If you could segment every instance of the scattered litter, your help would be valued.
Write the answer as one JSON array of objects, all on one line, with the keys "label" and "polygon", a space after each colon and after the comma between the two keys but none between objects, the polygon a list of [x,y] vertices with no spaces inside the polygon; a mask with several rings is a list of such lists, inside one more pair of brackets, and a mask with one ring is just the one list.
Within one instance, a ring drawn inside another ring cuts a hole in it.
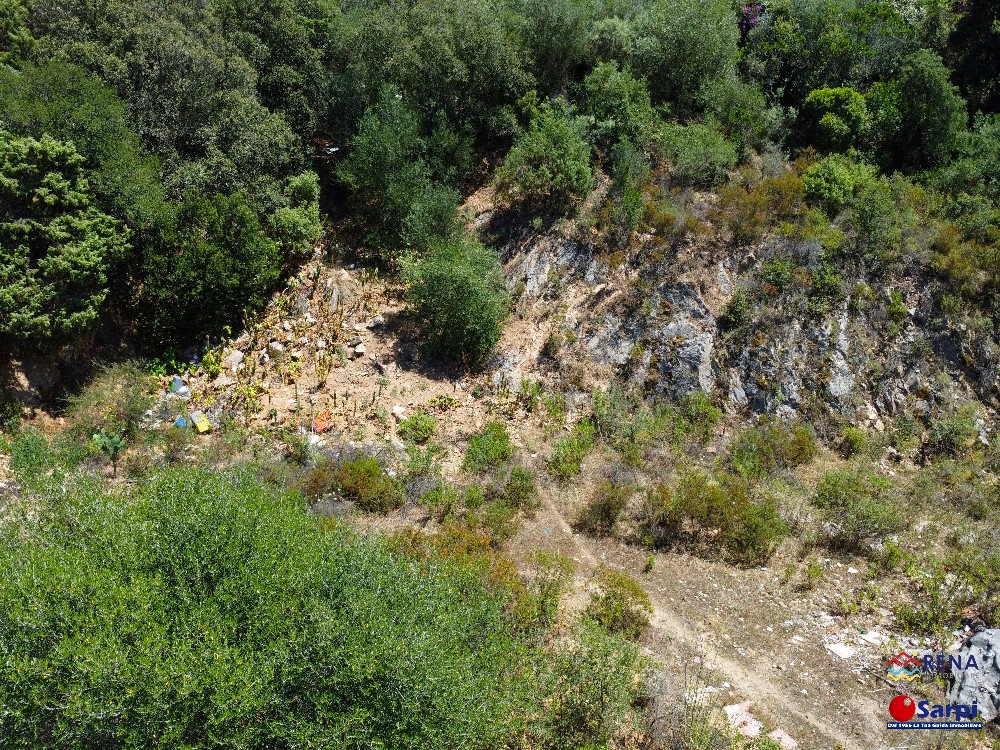
[{"label": "scattered litter", "polygon": [[847,572],[850,574],[857,574],[861,571],[853,567],[848,567]]},{"label": "scattered litter", "polygon": [[188,422],[182,415],[175,420],[173,424],[177,427],[182,429],[188,427]]},{"label": "scattered litter", "polygon": [[171,379],[170,392],[180,396],[188,396],[190,393],[190,387],[186,384],[180,376],[176,375]]},{"label": "scattered litter", "polygon": [[875,631],[869,631],[862,636],[862,640],[872,645],[879,646],[888,642],[890,638],[886,635]]},{"label": "scattered litter", "polygon": [[783,750],[795,750],[799,744],[782,729],[779,728],[766,735],[777,742]]},{"label": "scattered litter", "polygon": [[198,433],[202,434],[210,432],[212,428],[210,423],[204,413],[200,411],[193,411],[190,415],[192,421]]},{"label": "scattered litter", "polygon": [[825,644],[827,649],[842,659],[849,659],[854,655],[855,651],[853,648],[845,644],[839,643]]},{"label": "scattered litter", "polygon": [[757,736],[763,731],[763,724],[754,717],[749,711],[750,701],[740,704],[736,704],[724,707],[730,726],[741,734],[748,737]]},{"label": "scattered litter", "polygon": [[327,432],[330,428],[332,420],[332,414],[329,410],[325,410],[316,415],[314,420],[313,431],[316,433],[321,434]]}]

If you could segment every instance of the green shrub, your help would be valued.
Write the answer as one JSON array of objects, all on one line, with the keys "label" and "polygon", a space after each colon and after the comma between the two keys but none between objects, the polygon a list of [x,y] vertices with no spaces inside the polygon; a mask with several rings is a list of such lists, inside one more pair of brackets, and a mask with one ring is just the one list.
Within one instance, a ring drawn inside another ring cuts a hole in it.
[{"label": "green shrub", "polygon": [[711,537],[715,546],[721,545],[729,558],[740,565],[759,565],[769,559],[788,531],[773,497],[765,493],[754,493],[747,480],[739,476],[723,473],[713,475],[699,470],[684,472],[673,490],[662,484],[651,489],[649,500],[651,514],[648,520],[652,536],[668,542],[680,540],[703,542]]},{"label": "green shrub", "polygon": [[472,512],[468,513],[467,522],[470,528],[483,534],[494,548],[498,548],[515,535],[518,529],[517,514],[517,509],[504,499],[501,498],[485,502]]},{"label": "green shrub", "polygon": [[654,611],[649,597],[639,583],[623,572],[601,567],[596,574],[597,590],[593,593],[585,614],[610,633],[619,634],[630,639],[637,639],[649,628],[649,615]]},{"label": "green shrub", "polygon": [[843,281],[835,266],[827,260],[823,260],[811,277],[811,285],[809,291],[809,299],[807,303],[807,309],[811,314],[820,315],[828,311],[836,301],[841,298],[843,289]]},{"label": "green shrub", "polygon": [[534,476],[529,469],[519,466],[515,466],[511,470],[504,483],[495,492],[496,496],[503,500],[513,507],[522,511],[535,509],[539,506],[538,491]]},{"label": "green shrub", "polygon": [[54,459],[48,440],[39,432],[32,428],[22,428],[14,434],[9,444],[8,451],[10,455],[10,468],[20,479],[27,479],[39,474],[53,463]]},{"label": "green shrub", "polygon": [[71,431],[89,440],[94,433],[104,429],[120,433],[126,438],[131,438],[139,432],[145,412],[152,407],[154,401],[153,392],[157,386],[156,379],[148,374],[140,362],[129,361],[119,364],[102,366],[92,380],[77,394],[68,398],[67,415]]},{"label": "green shrub", "polygon": [[477,364],[492,351],[500,337],[510,308],[510,299],[496,253],[469,239],[446,244],[435,244],[425,258],[410,258],[403,263],[403,276],[408,283],[407,298],[423,327],[425,349],[432,355]]},{"label": "green shrub", "polygon": [[614,747],[618,739],[634,732],[638,713],[624,707],[645,705],[645,664],[634,645],[623,635],[610,635],[598,624],[585,620],[574,629],[575,641],[570,645],[560,649],[553,655],[555,663],[545,671],[543,679],[548,700],[542,713],[544,724],[538,734],[535,746],[552,750],[578,750]]},{"label": "green shrub", "polygon": [[600,481],[592,492],[590,497],[579,514],[575,524],[576,528],[593,536],[599,537],[611,535],[614,527],[629,498],[634,493],[634,488],[629,486],[617,485],[607,481]]},{"label": "green shrub", "polygon": [[[518,581],[480,572],[472,559],[427,552],[429,564],[421,564],[371,540],[324,528],[293,497],[266,487],[248,471],[222,473],[173,469],[157,473],[134,488],[134,497],[108,496],[88,482],[36,498],[43,511],[25,516],[0,532],[0,632],[5,633],[0,698],[8,711],[2,719],[3,735],[17,747],[33,747],[41,736],[46,747],[155,747],[174,737],[198,744],[214,736],[217,747],[257,748],[294,745],[304,739],[329,747],[494,748],[516,744],[528,736],[549,736],[554,723],[612,734],[631,713],[631,694],[610,693],[611,685],[629,686],[636,677],[635,653],[614,639],[581,636],[554,650],[543,650],[512,631],[508,606]],[[569,707],[549,704],[555,694],[608,701],[589,724]],[[603,688],[585,680],[615,666]]]},{"label": "green shrub", "polygon": [[843,152],[853,146],[863,131],[867,121],[867,110],[864,95],[848,87],[818,89],[811,92],[803,102],[802,115],[806,133],[814,145],[823,151]]},{"label": "green shrub", "polygon": [[857,163],[842,155],[833,154],[824,158],[806,170],[802,178],[804,184],[806,200],[823,208],[831,215],[838,213],[853,197],[857,191],[874,179],[876,172],[875,167],[862,163]]},{"label": "green shrub", "polygon": [[739,330],[751,322],[753,315],[753,304],[748,294],[743,289],[737,289],[727,303],[719,320],[720,328],[723,332]]},{"label": "green shrub", "polygon": [[16,433],[19,429],[22,423],[22,416],[23,408],[22,403],[18,399],[11,397],[7,397],[0,392],[0,432],[12,433]]},{"label": "green shrub", "polygon": [[792,261],[786,258],[778,258],[765,262],[756,273],[763,283],[779,291],[788,287],[792,281],[792,273],[795,267]]},{"label": "green shrub", "polygon": [[750,479],[761,479],[772,475],[778,471],[806,463],[814,457],[817,449],[815,434],[811,426],[801,421],[794,421],[786,424],[776,420],[767,420],[760,426],[746,429],[736,436],[729,448],[729,463],[738,474]]},{"label": "green shrub", "polygon": [[495,421],[487,424],[483,430],[471,437],[464,461],[463,466],[467,471],[480,472],[499,467],[511,458],[512,452],[510,436],[506,428],[502,423]]},{"label": "green shrub", "polygon": [[337,487],[337,467],[332,460],[324,458],[317,461],[306,469],[298,484],[304,497],[309,500],[318,500]]},{"label": "green shrub", "polygon": [[851,426],[846,426],[843,431],[839,447],[840,452],[846,459],[857,455],[861,453],[866,449],[868,442],[867,432],[857,427]]},{"label": "green shrub", "polygon": [[548,461],[548,470],[556,477],[563,480],[571,478],[580,472],[582,460],[590,450],[593,444],[595,429],[593,422],[589,419],[583,421],[576,425],[570,435],[555,441],[552,454]]},{"label": "green shrub", "polygon": [[403,439],[419,445],[425,444],[434,434],[436,430],[436,418],[432,415],[423,410],[419,410],[410,416],[402,420],[398,427],[398,433]]},{"label": "green shrub", "polygon": [[959,456],[968,452],[977,434],[976,422],[977,413],[974,405],[970,404],[956,410],[953,414],[936,418],[931,421],[929,432],[929,440],[928,447],[932,453],[949,456]]},{"label": "green shrub", "polygon": [[532,599],[531,604],[533,611],[530,618],[536,626],[544,630],[548,628],[556,622],[561,598],[572,578],[574,567],[573,559],[557,553],[538,551],[533,554],[530,560],[531,565],[529,569],[528,588]]},{"label": "green shrub", "polygon": [[673,175],[679,182],[697,187],[707,188],[714,187],[726,179],[728,170],[732,169],[737,160],[736,147],[714,128],[698,124],[685,125],[667,124],[662,129],[659,138],[664,155],[671,163]]},{"label": "green shrub", "polygon": [[804,182],[792,169],[779,176],[766,179],[750,188],[733,182],[719,189],[719,200],[713,215],[720,223],[728,228],[736,242],[745,244],[759,240],[769,228],[798,217],[804,211]]},{"label": "green shrub", "polygon": [[598,63],[584,79],[581,85],[583,100],[582,112],[594,119],[593,131],[595,141],[604,154],[608,154],[618,142],[627,141],[641,150],[649,141],[653,134],[655,116],[649,97],[648,89],[644,81],[634,78],[628,70],[620,70],[615,62]]},{"label": "green shrub", "polygon": [[681,397],[680,410],[684,419],[690,427],[691,431],[703,442],[708,440],[711,436],[722,415],[721,409],[711,402],[711,397],[703,391],[696,391]]},{"label": "green shrub", "polygon": [[519,135],[495,177],[499,192],[516,200],[542,203],[558,210],[565,211],[576,201],[587,195],[593,182],[590,160],[591,147],[586,138],[587,130],[586,119],[575,115],[569,105],[563,102],[553,106],[546,102],[535,108],[527,131]]},{"label": "green shrub", "polygon": [[866,543],[905,528],[907,523],[906,518],[893,493],[892,484],[888,479],[855,469],[843,469],[829,472],[823,475],[817,487],[816,505],[829,513],[830,520],[835,528],[827,542],[835,548],[856,552],[864,551]]},{"label": "green shrub", "polygon": [[439,481],[421,496],[420,502],[428,508],[436,519],[442,523],[451,522],[460,508],[462,499],[457,488],[443,481]]},{"label": "green shrub", "polygon": [[355,502],[361,509],[370,512],[385,512],[401,507],[405,500],[403,492],[396,480],[385,473],[377,459],[370,457],[359,457],[346,460],[337,468],[335,481],[337,489],[345,499]]}]

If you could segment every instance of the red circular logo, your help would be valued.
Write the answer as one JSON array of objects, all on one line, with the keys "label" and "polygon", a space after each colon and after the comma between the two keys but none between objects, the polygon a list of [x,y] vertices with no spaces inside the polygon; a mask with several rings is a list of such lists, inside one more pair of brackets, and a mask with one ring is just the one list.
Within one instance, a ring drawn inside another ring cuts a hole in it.
[{"label": "red circular logo", "polygon": [[906,722],[913,718],[916,712],[916,703],[911,697],[903,695],[898,695],[889,704],[889,712],[895,721],[902,722]]}]

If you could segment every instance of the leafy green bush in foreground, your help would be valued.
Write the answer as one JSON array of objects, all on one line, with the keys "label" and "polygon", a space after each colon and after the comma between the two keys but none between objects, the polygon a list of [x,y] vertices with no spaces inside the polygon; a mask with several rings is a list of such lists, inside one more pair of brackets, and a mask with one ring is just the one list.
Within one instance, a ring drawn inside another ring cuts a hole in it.
[{"label": "leafy green bush in foreground", "polygon": [[[513,628],[504,597],[488,593],[481,575],[441,558],[414,559],[337,531],[327,531],[304,511],[297,497],[274,491],[242,471],[224,475],[186,469],[162,472],[135,490],[136,495],[109,494],[86,482],[51,488],[47,500],[31,499],[32,512],[0,529],[0,735],[8,748],[290,747],[495,748],[528,740],[536,746],[560,747],[563,725],[601,741],[625,713],[636,662],[634,651],[619,639],[608,638],[588,651],[627,665],[598,687],[574,678],[595,669],[533,645]],[[573,704],[608,706],[600,715],[577,718],[558,707]],[[542,699],[555,698],[555,708],[542,711]]]}]

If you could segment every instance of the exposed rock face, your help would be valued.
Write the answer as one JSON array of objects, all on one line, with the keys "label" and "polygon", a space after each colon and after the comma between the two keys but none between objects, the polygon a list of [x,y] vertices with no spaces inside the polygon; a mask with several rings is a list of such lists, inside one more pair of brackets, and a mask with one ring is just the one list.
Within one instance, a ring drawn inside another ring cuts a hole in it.
[{"label": "exposed rock face", "polygon": [[[506,246],[501,253],[512,289],[519,293],[525,310],[539,304],[548,311],[550,331],[569,330],[580,344],[577,353],[565,355],[603,366],[602,374],[614,369],[648,394],[676,398],[699,390],[715,394],[730,407],[786,416],[826,409],[874,430],[886,430],[903,411],[931,418],[958,402],[977,399],[996,407],[1000,384],[1000,347],[992,335],[974,334],[959,325],[950,330],[935,310],[926,280],[896,279],[897,288],[873,289],[873,281],[838,266],[840,291],[823,301],[812,298],[809,277],[825,262],[822,247],[813,242],[775,240],[753,252],[722,247],[695,251],[657,251],[664,259],[648,263],[639,249],[633,263],[613,267],[583,241],[550,234]],[[752,297],[750,318],[734,331],[723,332],[720,326],[726,306],[741,289]],[[799,275],[779,287],[766,288],[757,272],[774,257],[791,264]],[[496,377],[506,382],[516,380],[520,366],[506,359]],[[887,311],[894,294],[906,300],[905,314],[890,320]],[[594,386],[606,382],[606,376],[594,374]]]},{"label": "exposed rock face", "polygon": [[717,333],[716,321],[702,298],[690,282],[681,282],[663,291],[663,301],[676,311],[666,325],[650,327],[647,332],[656,356],[660,375],[657,390],[675,396],[683,396],[697,391],[712,392],[715,384],[714,365],[714,344]]},{"label": "exposed rock face", "polygon": [[975,634],[966,641],[960,653],[963,666],[967,664],[970,657],[974,656],[979,669],[959,669],[953,665],[947,697],[947,702],[970,705],[976,701],[981,721],[986,722],[993,721],[1000,713],[1000,629],[986,629]]}]

